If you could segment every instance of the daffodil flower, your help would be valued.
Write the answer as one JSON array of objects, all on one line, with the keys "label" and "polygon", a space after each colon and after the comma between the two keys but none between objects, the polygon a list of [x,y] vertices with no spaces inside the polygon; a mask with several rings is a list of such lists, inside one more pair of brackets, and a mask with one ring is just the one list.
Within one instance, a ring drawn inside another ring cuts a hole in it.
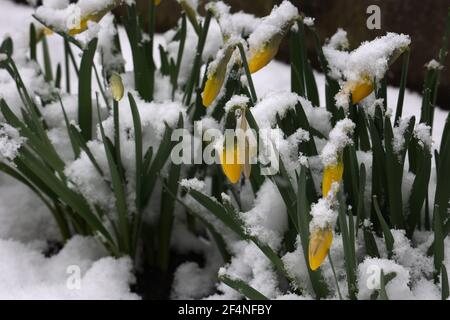
[{"label": "daffodil flower", "polygon": [[105,15],[117,6],[123,1],[121,0],[115,0],[109,5],[103,8],[93,12],[91,12],[81,17],[78,25],[70,29],[69,29],[67,33],[71,36],[74,36],[83,32],[88,29],[89,22],[94,22],[98,23]]},{"label": "daffodil flower", "polygon": [[335,182],[339,183],[342,179],[344,167],[342,159],[340,157],[337,163],[325,166],[323,173],[322,182],[322,196],[325,197],[327,196],[332,186]]},{"label": "daffodil flower", "polygon": [[230,59],[232,53],[235,47],[234,44],[225,48],[223,52],[219,52],[218,56],[215,61],[211,62],[208,72],[207,79],[202,95],[202,102],[205,107],[207,107],[211,105],[219,93],[222,87],[223,83],[225,79],[227,69],[227,65]]},{"label": "daffodil flower", "polygon": [[74,36],[83,32],[87,30],[89,22],[99,22],[110,10],[110,8],[106,9],[104,9],[99,11],[95,13],[89,14],[83,17],[81,17],[79,24],[75,27],[71,29],[69,29],[68,33],[70,36]]},{"label": "daffodil flower", "polygon": [[277,33],[268,41],[260,48],[250,48],[250,57],[248,63],[249,69],[251,73],[256,72],[261,69],[265,66],[274,58],[278,51],[283,35],[279,33]]},{"label": "daffodil flower", "polygon": [[242,164],[238,163],[239,156],[238,155],[238,148],[236,144],[235,146],[231,147],[224,146],[223,150],[220,153],[220,159],[222,168],[225,175],[226,175],[230,182],[234,184],[238,182],[241,175],[242,169]]},{"label": "daffodil flower", "polygon": [[310,236],[308,255],[309,259],[309,265],[312,270],[317,270],[320,266],[326,257],[331,246],[333,235],[331,227],[324,228],[318,228],[313,231]]},{"label": "daffodil flower", "polygon": [[250,72],[252,73],[256,72],[265,66],[274,58],[278,51],[281,42],[283,38],[288,32],[291,27],[300,17],[297,8],[287,1],[283,1],[279,6],[275,7],[272,11],[253,32],[248,39],[249,45],[249,53],[248,64]]},{"label": "daffodil flower", "polygon": [[122,79],[119,74],[113,73],[110,78],[109,81],[110,89],[114,100],[118,102],[119,101],[123,98],[124,92],[124,88],[123,84]]},{"label": "daffodil flower", "polygon": [[374,88],[373,82],[370,80],[368,76],[363,76],[357,81],[353,81],[347,82],[346,86],[348,86],[349,87],[344,87],[344,90],[350,93],[351,93],[352,99],[352,104],[356,104],[365,98],[373,92]]}]

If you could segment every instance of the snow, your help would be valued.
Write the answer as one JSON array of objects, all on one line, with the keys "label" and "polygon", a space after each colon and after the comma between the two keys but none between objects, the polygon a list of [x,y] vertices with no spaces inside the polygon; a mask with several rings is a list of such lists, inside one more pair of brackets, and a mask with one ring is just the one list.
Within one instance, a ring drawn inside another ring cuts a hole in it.
[{"label": "snow", "polygon": [[[403,34],[387,33],[385,36],[379,37],[371,41],[364,42],[356,49],[349,53],[345,68],[343,74],[346,80],[355,81],[366,75],[370,78],[374,78],[378,81],[381,80],[386,72],[389,65],[389,59],[395,52],[408,47],[411,41],[409,36]],[[333,59],[330,63],[334,63]]]},{"label": "snow", "polygon": [[21,146],[26,140],[25,138],[21,137],[19,131],[15,128],[5,123],[0,123],[0,162],[11,163],[18,154],[18,150],[19,150]]},{"label": "snow", "polygon": [[345,147],[353,143],[351,136],[355,127],[355,125],[350,119],[346,118],[345,119],[338,121],[335,126],[330,132],[328,141],[324,148],[322,149],[321,156],[324,166],[336,165]]},{"label": "snow", "polygon": [[398,125],[393,128],[393,138],[392,145],[394,152],[398,155],[400,155],[404,148],[405,140],[405,139],[404,135],[407,128],[408,128],[409,122],[411,118],[407,117],[403,117],[405,118],[400,119]]},{"label": "snow", "polygon": [[[219,270],[219,275],[226,275],[233,279],[239,279],[244,281],[270,299],[280,295],[279,282],[276,274],[270,261],[260,250],[255,244],[244,241],[240,241],[235,245],[233,258],[229,264]],[[222,283],[221,282],[217,288],[223,293],[211,296],[208,299],[239,299],[242,295]]]},{"label": "snow", "polygon": [[[319,199],[317,203],[311,205],[311,213],[312,219],[309,226],[311,232],[317,229],[325,229],[330,227],[334,225],[337,219],[338,214],[335,208],[334,209],[335,204],[332,198],[326,197]],[[333,192],[329,193],[332,194]]]},{"label": "snow", "polygon": [[303,19],[303,23],[307,26],[309,27],[313,27],[314,26],[315,18],[311,17],[306,17]]},{"label": "snow", "polygon": [[224,109],[227,114],[231,109],[235,107],[246,108],[250,100],[248,96],[242,95],[235,95],[231,97],[231,98],[225,105]]},{"label": "snow", "polygon": [[134,277],[131,271],[132,267],[131,260],[127,258],[115,259],[111,257],[105,257],[104,249],[91,238],[84,238],[79,235],[70,240],[58,254],[48,258],[43,255],[38,248],[12,240],[0,240],[0,253],[2,260],[0,267],[0,284],[1,290],[0,299],[138,299],[137,295],[130,292],[129,285],[134,282]]},{"label": "snow", "polygon": [[294,6],[288,1],[283,1],[279,6],[275,6],[269,16],[264,17],[252,33],[248,39],[248,42],[251,49],[258,50],[264,46],[272,37],[278,34],[286,32],[286,27],[290,25],[298,16],[298,9]]},{"label": "snow", "polygon": [[202,192],[205,190],[205,184],[204,182],[197,179],[198,178],[193,178],[191,179],[182,179],[180,182],[180,186],[181,186],[187,189],[191,189]]},{"label": "snow", "polygon": [[420,145],[425,148],[429,150],[431,150],[433,142],[431,135],[431,127],[423,123],[417,123],[414,128],[413,132],[413,136],[417,139],[418,139]]},{"label": "snow", "polygon": [[433,69],[438,70],[443,68],[443,67],[439,62],[434,59],[431,60],[426,64],[426,68],[429,70]]},{"label": "snow", "polygon": [[270,180],[266,180],[258,191],[253,208],[249,211],[244,213],[240,213],[240,217],[244,221],[249,234],[253,235],[276,250],[280,248],[284,233],[288,230],[288,218],[284,202],[275,185]]},{"label": "snow", "polygon": [[396,300],[406,300],[414,298],[408,284],[410,280],[410,276],[407,269],[391,260],[376,258],[366,258],[358,267],[358,299],[369,299],[375,290],[380,288],[380,275],[382,269],[385,276],[393,271],[396,275],[393,279],[386,284],[386,292],[389,299]]}]

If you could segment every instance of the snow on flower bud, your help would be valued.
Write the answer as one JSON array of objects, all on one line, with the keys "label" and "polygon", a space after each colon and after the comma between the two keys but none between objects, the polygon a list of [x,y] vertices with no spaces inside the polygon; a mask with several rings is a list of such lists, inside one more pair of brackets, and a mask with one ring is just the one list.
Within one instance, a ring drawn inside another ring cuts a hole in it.
[{"label": "snow on flower bud", "polygon": [[326,228],[318,228],[313,231],[310,236],[308,255],[309,259],[309,265],[312,270],[317,270],[325,259],[327,255],[331,245],[333,237],[333,234],[330,226]]},{"label": "snow on flower bud", "polygon": [[353,81],[347,82],[343,89],[344,91],[347,95],[351,94],[352,100],[352,104],[354,104],[358,103],[369,95],[373,92],[374,88],[373,82],[369,79],[370,78],[366,76],[364,77],[363,77],[357,81]]},{"label": "snow on flower bud", "polygon": [[329,193],[334,182],[335,183],[339,183],[342,179],[344,168],[343,162],[341,158],[340,158],[337,163],[338,164],[333,164],[325,166],[322,179],[322,193],[323,197],[326,197]]},{"label": "snow on flower bud", "polygon": [[231,146],[225,146],[220,153],[220,160],[223,171],[225,175],[226,175],[230,182],[234,184],[238,182],[241,175],[242,169],[242,164],[238,163],[238,146],[229,147]]},{"label": "snow on flower bud", "polygon": [[117,73],[113,73],[110,78],[109,81],[110,89],[114,100],[118,102],[119,101],[123,98],[124,92],[124,88],[123,84],[122,79]]},{"label": "snow on flower bud", "polygon": [[221,89],[226,76],[227,66],[228,62],[235,47],[234,44],[228,46],[224,49],[220,50],[217,54],[216,59],[209,65],[208,70],[207,79],[202,95],[202,101],[204,106],[207,107],[211,105],[219,93]]},{"label": "snow on flower bud", "polygon": [[297,8],[288,1],[283,1],[280,5],[274,7],[269,16],[265,17],[262,22],[254,31],[250,36],[248,40],[250,50],[249,57],[249,67],[251,74],[259,70],[265,66],[274,58],[278,51],[279,46],[284,36],[293,24],[299,17]]},{"label": "snow on flower bud", "polygon": [[82,5],[84,10],[90,10],[83,14],[83,12],[78,24],[72,28],[68,30],[68,35],[74,36],[83,32],[87,30],[90,22],[98,23],[105,15],[117,6],[121,4],[123,0],[107,0],[102,4],[97,7],[99,8],[93,9],[88,6],[83,2]]},{"label": "snow on flower bud", "polygon": [[255,50],[251,51],[251,56],[248,63],[250,72],[253,73],[258,71],[268,64],[275,56],[277,54],[280,43],[281,43],[282,37],[281,35],[275,35],[270,41],[264,44],[262,48]]}]

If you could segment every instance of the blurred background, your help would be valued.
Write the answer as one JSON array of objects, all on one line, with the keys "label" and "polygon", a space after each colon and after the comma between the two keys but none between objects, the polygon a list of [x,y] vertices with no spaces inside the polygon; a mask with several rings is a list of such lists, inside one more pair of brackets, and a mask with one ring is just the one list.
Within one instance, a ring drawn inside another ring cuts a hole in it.
[{"label": "blurred background", "polygon": [[[409,34],[412,39],[411,58],[407,84],[408,88],[420,92],[422,88],[425,71],[424,65],[432,59],[437,59],[443,36],[448,8],[450,4],[450,0],[356,0],[289,0],[294,4],[307,16],[314,17],[317,30],[323,40],[332,36],[338,27],[347,30],[351,48],[356,48],[363,40],[370,40],[387,32],[393,32]],[[279,4],[283,0],[222,0],[231,6],[233,12],[244,11],[259,16],[266,16],[274,5]],[[162,0],[158,10],[156,26],[158,32],[166,31],[175,25],[180,15],[180,7],[176,0]],[[450,109],[450,59],[447,55],[444,70],[441,77],[441,84],[437,104],[443,108]],[[366,26],[366,21],[369,16],[366,12],[369,5],[378,5],[381,10],[381,30],[369,30]],[[390,70],[388,76],[390,85],[398,86],[400,78],[401,63],[397,62]],[[288,42],[284,41],[277,58],[288,63],[289,57]],[[316,69],[320,71],[312,41],[309,45],[310,58]],[[136,0],[140,10],[147,11],[149,0]],[[203,12],[203,7],[207,0],[199,0],[199,11]],[[13,0],[17,2],[27,3],[27,0]],[[116,14],[121,14],[119,9]]]}]

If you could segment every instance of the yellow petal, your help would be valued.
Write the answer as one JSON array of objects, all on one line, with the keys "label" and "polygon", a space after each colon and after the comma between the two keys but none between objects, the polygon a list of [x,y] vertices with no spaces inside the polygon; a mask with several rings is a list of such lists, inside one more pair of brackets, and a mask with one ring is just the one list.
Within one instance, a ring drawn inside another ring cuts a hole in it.
[{"label": "yellow petal", "polygon": [[359,102],[371,94],[374,88],[372,81],[367,77],[363,77],[360,81],[357,82],[352,84],[352,88],[351,92],[352,96],[352,103],[355,104]]},{"label": "yellow petal", "polygon": [[206,107],[210,106],[215,99],[219,93],[221,88],[224,81],[224,75],[222,76],[217,76],[217,74],[213,74],[207,79],[204,90],[202,94],[202,102],[205,107]]},{"label": "yellow petal", "polygon": [[124,92],[124,88],[123,84],[122,79],[119,74],[113,73],[109,79],[109,83],[111,91],[113,98],[115,101],[119,101],[123,98]]},{"label": "yellow petal", "polygon": [[278,44],[272,43],[267,45],[263,48],[254,52],[251,56],[248,63],[250,73],[252,73],[256,72],[265,66],[274,58],[278,51]]},{"label": "yellow petal", "polygon": [[[228,148],[224,147],[224,148],[220,155],[220,159],[222,168],[225,175],[226,175],[230,182],[234,184],[238,182],[241,174],[242,168],[242,164],[238,164],[238,149],[235,145],[234,148]],[[226,158],[232,158],[231,161]],[[227,155],[232,152],[231,156]]]},{"label": "yellow petal", "polygon": [[318,228],[310,235],[309,250],[308,254],[309,258],[309,264],[312,271],[318,269],[326,257],[332,242],[333,234],[331,228],[322,229]]},{"label": "yellow petal", "polygon": [[97,12],[92,13],[85,16],[80,19],[80,22],[78,26],[69,30],[68,33],[70,36],[74,36],[87,30],[89,21],[90,22],[94,22],[98,23],[107,13],[115,7],[115,4],[114,6],[110,6],[103,9]]},{"label": "yellow petal", "polygon": [[331,187],[334,182],[338,182],[339,183],[342,179],[344,167],[343,162],[342,160],[338,160],[338,163],[334,165],[329,165],[324,168],[324,170],[322,180],[322,196],[325,197],[327,196],[331,188]]}]

